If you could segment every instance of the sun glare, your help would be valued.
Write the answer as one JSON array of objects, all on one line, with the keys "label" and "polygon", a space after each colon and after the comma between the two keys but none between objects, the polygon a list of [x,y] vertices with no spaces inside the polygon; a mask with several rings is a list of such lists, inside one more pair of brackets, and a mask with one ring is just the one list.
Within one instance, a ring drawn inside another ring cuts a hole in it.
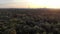
[{"label": "sun glare", "polygon": [[60,8],[60,1],[59,3],[60,0],[13,0],[17,3],[22,3],[23,5],[23,3],[29,6],[26,7],[31,8]]},{"label": "sun glare", "polygon": [[47,8],[60,8],[59,2],[60,4],[59,0],[55,1],[57,0],[28,0],[28,5],[29,3],[30,7],[37,8],[41,8],[39,7],[44,8],[44,7]]}]

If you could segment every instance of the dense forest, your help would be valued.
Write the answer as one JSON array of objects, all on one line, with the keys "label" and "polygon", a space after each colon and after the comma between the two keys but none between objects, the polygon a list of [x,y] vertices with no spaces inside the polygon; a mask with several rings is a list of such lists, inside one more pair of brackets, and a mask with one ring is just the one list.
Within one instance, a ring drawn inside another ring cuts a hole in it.
[{"label": "dense forest", "polygon": [[60,9],[0,9],[0,34],[60,34]]}]

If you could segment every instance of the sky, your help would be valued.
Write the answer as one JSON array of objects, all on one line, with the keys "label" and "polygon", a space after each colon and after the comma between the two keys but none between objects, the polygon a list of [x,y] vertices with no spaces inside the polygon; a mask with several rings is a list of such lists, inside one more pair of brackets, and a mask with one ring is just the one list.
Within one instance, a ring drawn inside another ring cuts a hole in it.
[{"label": "sky", "polygon": [[60,0],[0,0],[0,8],[60,8]]}]

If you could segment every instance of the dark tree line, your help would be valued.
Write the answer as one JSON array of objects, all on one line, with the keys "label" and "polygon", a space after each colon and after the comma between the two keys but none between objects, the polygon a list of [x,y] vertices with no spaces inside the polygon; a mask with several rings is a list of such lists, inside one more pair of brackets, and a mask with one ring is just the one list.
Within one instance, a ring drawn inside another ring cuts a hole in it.
[{"label": "dark tree line", "polygon": [[[53,14],[48,11],[45,11],[41,9],[39,10],[37,9],[38,10],[30,9],[30,10],[29,9],[25,9],[25,10],[24,9],[23,10],[21,9],[21,10],[20,9],[4,9],[2,10],[2,9],[0,9],[0,34],[60,34],[60,17],[58,13],[53,12]],[[58,16],[55,15],[58,15]],[[59,17],[58,16],[59,16]]]}]

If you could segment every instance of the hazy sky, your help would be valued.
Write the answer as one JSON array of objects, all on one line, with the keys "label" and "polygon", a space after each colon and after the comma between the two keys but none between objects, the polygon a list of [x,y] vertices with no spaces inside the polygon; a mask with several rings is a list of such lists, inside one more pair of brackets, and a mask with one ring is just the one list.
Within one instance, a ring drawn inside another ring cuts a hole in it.
[{"label": "hazy sky", "polygon": [[0,0],[0,8],[60,8],[60,0]]},{"label": "hazy sky", "polygon": [[0,0],[0,8],[28,8],[28,5],[26,0]]}]

